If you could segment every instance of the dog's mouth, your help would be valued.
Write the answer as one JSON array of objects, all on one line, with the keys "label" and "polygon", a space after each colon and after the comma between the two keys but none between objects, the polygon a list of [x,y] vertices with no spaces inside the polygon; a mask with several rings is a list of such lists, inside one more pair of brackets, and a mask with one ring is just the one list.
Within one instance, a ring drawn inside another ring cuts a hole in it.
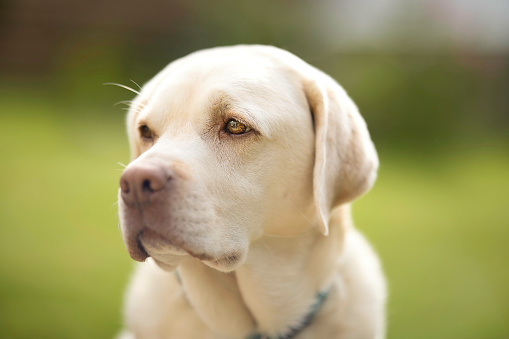
[{"label": "dog's mouth", "polygon": [[137,243],[141,250],[154,260],[161,268],[167,271],[173,271],[180,263],[183,259],[190,256],[201,261],[211,267],[226,272],[230,271],[236,268],[240,263],[244,261],[245,254],[240,251],[229,253],[223,255],[215,256],[202,252],[193,251],[184,244],[175,244],[175,240],[171,240],[158,233],[149,228],[144,228],[138,235]]},{"label": "dog's mouth", "polygon": [[178,223],[168,217],[163,219],[163,225],[159,219],[153,217],[158,210],[147,211],[135,208],[131,208],[120,203],[120,217],[122,232],[127,251],[133,260],[143,262],[150,257],[162,268],[167,271],[174,270],[183,260],[196,259],[211,267],[221,271],[228,272],[233,270],[242,264],[248,254],[248,241],[225,241],[214,225],[190,224],[191,228]]},{"label": "dog's mouth", "polygon": [[167,238],[149,228],[143,228],[138,234],[136,241],[140,251],[146,253],[147,257],[152,257],[155,262],[162,268],[165,270],[170,271],[174,270],[178,265],[183,257],[189,254],[185,250],[175,245]]},{"label": "dog's mouth", "polygon": [[243,260],[243,254],[235,252],[222,255],[217,257],[203,252],[197,252],[187,247],[182,243],[175,244],[179,240],[170,240],[159,233],[147,227],[139,232],[137,242],[141,251],[145,252],[147,256],[152,257],[157,264],[162,268],[168,271],[174,270],[185,256],[190,256],[203,262],[207,265],[214,268],[222,270],[229,270],[228,268],[237,266],[238,262]]},{"label": "dog's mouth", "polygon": [[174,244],[173,242],[157,232],[149,228],[144,228],[138,235],[138,243],[145,252],[151,256],[168,255],[180,255],[180,256],[188,254],[184,249]]}]

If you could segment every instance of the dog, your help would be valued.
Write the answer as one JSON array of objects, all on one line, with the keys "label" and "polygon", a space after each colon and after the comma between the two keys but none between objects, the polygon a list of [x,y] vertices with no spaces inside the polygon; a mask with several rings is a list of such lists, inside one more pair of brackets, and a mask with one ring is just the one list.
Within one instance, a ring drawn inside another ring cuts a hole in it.
[{"label": "dog", "polygon": [[363,236],[353,227],[349,204],[371,188],[376,178],[378,157],[365,123],[353,101],[332,78],[288,52],[271,46],[242,45],[198,51],[171,63],[138,91],[126,118],[132,160],[121,175],[118,199],[120,225],[124,243],[131,258],[144,264],[138,264],[126,294],[123,338],[320,338],[383,338],[385,334],[385,279],[377,256]]}]

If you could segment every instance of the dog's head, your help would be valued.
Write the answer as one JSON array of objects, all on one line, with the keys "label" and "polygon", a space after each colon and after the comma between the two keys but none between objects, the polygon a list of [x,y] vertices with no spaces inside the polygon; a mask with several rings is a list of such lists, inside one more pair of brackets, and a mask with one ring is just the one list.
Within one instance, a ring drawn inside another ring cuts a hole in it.
[{"label": "dog's head", "polygon": [[291,54],[273,47],[255,46],[238,46],[200,51],[172,63],[144,86],[140,94],[133,102],[127,121],[132,158],[121,177],[119,195],[119,211],[122,233],[128,252],[133,259],[143,261],[150,255],[162,268],[173,269],[184,256],[190,255],[221,271],[232,271],[246,259],[250,242],[266,234],[289,235],[299,233],[314,226],[324,234],[328,233],[329,214],[334,207],[352,200],[369,189],[375,180],[378,159],[365,124],[353,102],[334,80]]}]

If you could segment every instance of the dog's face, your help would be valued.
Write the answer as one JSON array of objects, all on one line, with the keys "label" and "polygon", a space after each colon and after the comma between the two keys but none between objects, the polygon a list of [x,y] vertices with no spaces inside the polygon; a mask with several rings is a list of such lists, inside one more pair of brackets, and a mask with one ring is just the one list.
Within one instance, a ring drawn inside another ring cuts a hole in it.
[{"label": "dog's face", "polygon": [[[325,99],[328,89],[321,87],[311,75],[318,72],[288,53],[269,47],[244,47],[211,49],[192,54],[171,64],[146,85],[135,100],[128,116],[128,131],[133,159],[122,174],[119,195],[119,213],[124,242],[132,258],[141,262],[150,255],[162,268],[173,269],[184,256],[190,255],[221,271],[231,271],[240,265],[246,257],[251,242],[265,234],[289,235],[301,232],[317,223],[323,232],[327,234],[328,214],[333,206],[352,199],[371,186],[376,168],[376,156],[362,119],[346,109],[340,115],[341,119],[330,118],[327,106],[335,106],[341,98]],[[342,173],[339,168],[341,162],[353,157],[361,158],[345,165],[360,173]],[[327,155],[337,147],[351,147],[331,159]],[[323,131],[331,129],[343,134],[339,140]],[[336,141],[333,150],[326,148]],[[337,166],[332,172],[327,166]],[[332,174],[334,182],[327,182]]]}]

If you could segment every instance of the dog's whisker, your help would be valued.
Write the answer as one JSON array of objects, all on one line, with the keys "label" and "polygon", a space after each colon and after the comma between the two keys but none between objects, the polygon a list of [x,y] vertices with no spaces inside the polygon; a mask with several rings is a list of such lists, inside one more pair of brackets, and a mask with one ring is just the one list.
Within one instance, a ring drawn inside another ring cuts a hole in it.
[{"label": "dog's whisker", "polygon": [[120,221],[118,219],[117,224],[117,228],[120,235],[123,240],[122,234]]},{"label": "dog's whisker", "polygon": [[131,103],[128,107],[132,109],[134,109],[140,112],[147,107],[147,106],[141,103]]},{"label": "dog's whisker", "polygon": [[111,208],[117,207],[117,213],[116,211],[117,221],[117,228],[121,238],[123,240],[121,229],[120,219],[119,217],[118,200],[112,204]]},{"label": "dog's whisker", "polygon": [[117,162],[117,164],[125,168],[127,167],[127,165],[121,162]]},{"label": "dog's whisker", "polygon": [[123,100],[125,101],[120,101],[114,104],[113,106],[116,106],[120,104],[123,104],[131,106],[134,103],[130,100]]},{"label": "dog's whisker", "polygon": [[135,102],[131,100],[129,105],[132,106],[139,106],[143,108],[147,107],[147,104],[140,102]]},{"label": "dog's whisker", "polygon": [[141,109],[137,107],[131,107],[132,110],[140,114],[142,113],[142,109]]},{"label": "dog's whisker", "polygon": [[140,90],[142,89],[141,86],[132,79],[129,80],[136,85]]},{"label": "dog's whisker", "polygon": [[140,92],[128,86],[122,84],[109,82],[107,83],[103,83],[103,85],[111,85],[120,87],[130,91],[140,96],[145,98]]},{"label": "dog's whisker", "polygon": [[120,87],[130,91],[136,94],[140,95],[142,94],[138,91],[128,86],[122,84],[109,82],[107,83],[103,83],[103,85],[112,85]]},{"label": "dog's whisker", "polygon": [[146,104],[138,102],[139,103],[134,103],[134,102],[130,100],[126,100],[124,101],[120,101],[114,104],[113,106],[118,106],[116,105],[122,104],[126,105],[130,108],[136,108],[141,111],[141,109],[146,108],[147,106]]},{"label": "dog's whisker", "polygon": [[131,110],[140,114],[142,113],[142,110],[137,108],[135,108],[131,106],[131,107],[126,108],[122,108],[122,110],[130,111]]}]

